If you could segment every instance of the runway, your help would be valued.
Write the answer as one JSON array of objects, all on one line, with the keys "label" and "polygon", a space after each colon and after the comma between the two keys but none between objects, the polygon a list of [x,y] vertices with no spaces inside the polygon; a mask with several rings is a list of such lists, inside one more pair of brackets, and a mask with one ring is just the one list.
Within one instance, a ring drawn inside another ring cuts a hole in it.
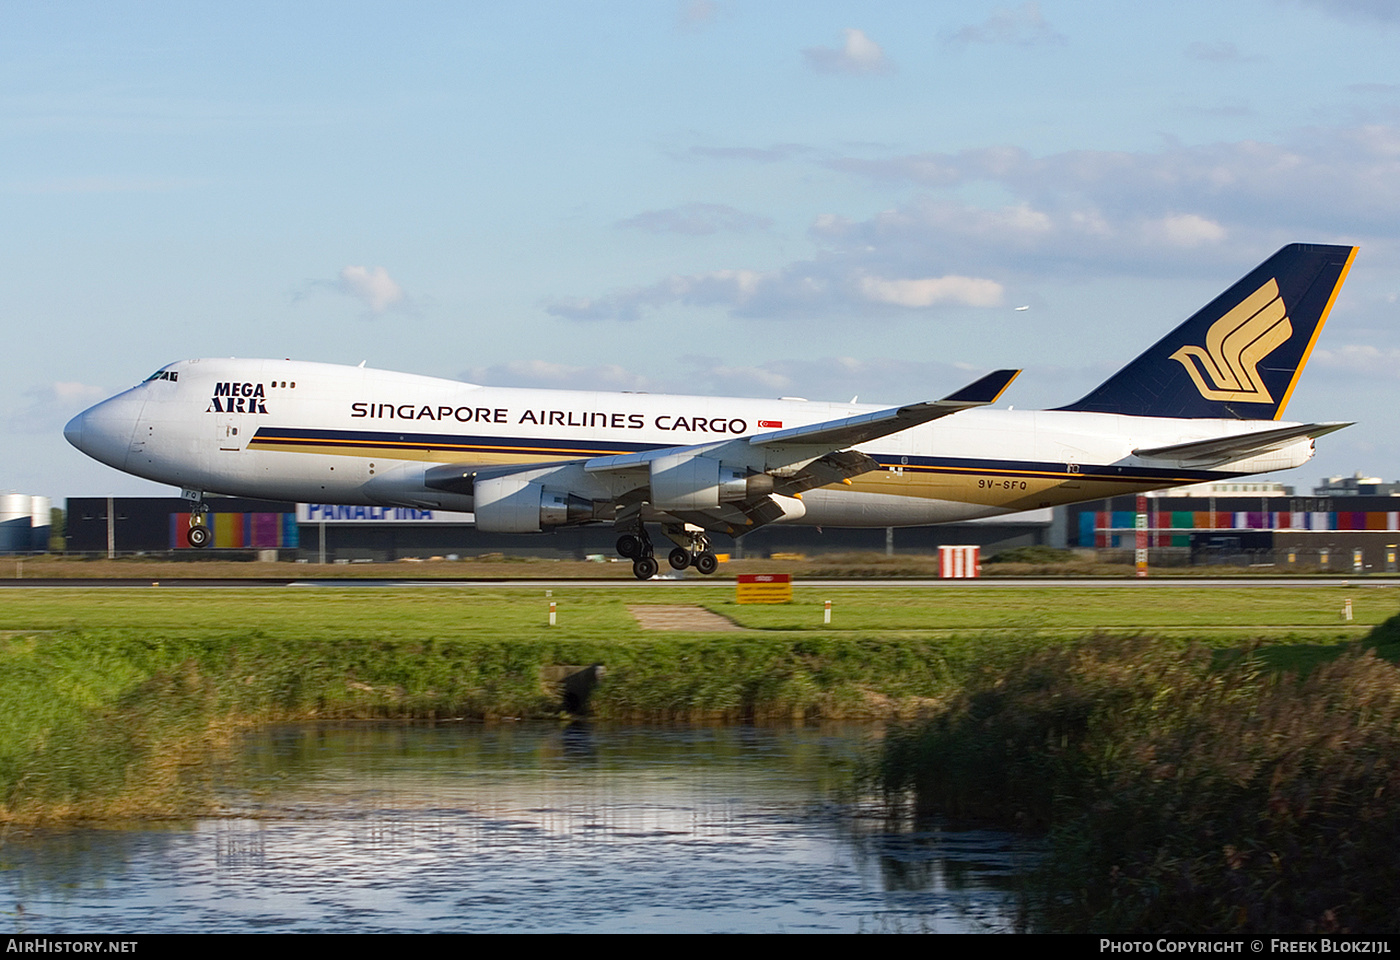
[{"label": "runway", "polygon": [[[601,589],[652,590],[700,588],[733,588],[734,580],[659,577],[646,581],[623,579],[510,579],[428,580],[351,578],[302,579],[285,578],[190,578],[166,580],[143,578],[45,578],[0,580],[0,588],[128,589],[133,588],[192,589],[318,588],[483,589]],[[1139,579],[1053,578],[896,579],[793,579],[794,588],[852,589],[921,588],[936,589],[1073,588],[1144,589],[1265,587],[1272,588],[1327,587],[1370,588],[1400,588],[1400,577],[1373,578],[1253,577],[1226,578],[1152,577]]]}]

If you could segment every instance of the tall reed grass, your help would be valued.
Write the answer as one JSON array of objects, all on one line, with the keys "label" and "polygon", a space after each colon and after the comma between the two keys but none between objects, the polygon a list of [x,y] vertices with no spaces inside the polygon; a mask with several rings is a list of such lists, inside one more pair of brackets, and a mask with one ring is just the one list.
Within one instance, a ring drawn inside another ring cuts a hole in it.
[{"label": "tall reed grass", "polygon": [[1175,649],[1156,640],[1099,638],[1029,652],[1009,669],[985,673],[929,722],[904,727],[886,738],[877,778],[891,800],[911,800],[921,812],[1049,832],[1052,853],[1035,879],[1032,911],[1043,930],[1096,933],[1395,933],[1400,922],[1400,669],[1368,652],[1352,651],[1303,675],[1268,671],[1250,654],[1225,656],[1201,648]]}]

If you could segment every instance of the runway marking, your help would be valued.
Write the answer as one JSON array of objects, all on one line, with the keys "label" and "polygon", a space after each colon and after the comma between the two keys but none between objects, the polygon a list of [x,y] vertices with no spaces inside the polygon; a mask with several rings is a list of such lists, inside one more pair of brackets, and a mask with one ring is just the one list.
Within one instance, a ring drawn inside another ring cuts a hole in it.
[{"label": "runway marking", "polygon": [[643,629],[703,632],[735,632],[747,629],[726,618],[699,606],[647,604],[643,605],[629,605],[628,609]]}]

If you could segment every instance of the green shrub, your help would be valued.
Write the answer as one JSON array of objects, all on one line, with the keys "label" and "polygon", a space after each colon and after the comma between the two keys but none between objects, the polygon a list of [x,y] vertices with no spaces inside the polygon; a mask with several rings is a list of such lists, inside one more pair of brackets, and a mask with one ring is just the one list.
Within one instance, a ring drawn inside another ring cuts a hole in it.
[{"label": "green shrub", "polygon": [[1032,652],[1005,673],[976,682],[938,718],[889,736],[879,775],[890,797],[913,796],[919,809],[1049,831],[1052,852],[1036,880],[1035,912],[1046,930],[1100,933],[1392,933],[1400,924],[1400,804],[1400,670],[1368,653],[1352,653],[1312,669],[1306,678],[1264,672],[1256,659],[1242,655],[1221,666],[1203,649],[1175,650],[1150,640],[1098,640]]},{"label": "green shrub", "polygon": [[1045,564],[1066,563],[1079,559],[1073,551],[1045,546],[1034,545],[1028,546],[1016,547],[1001,551],[983,561],[985,563],[1010,563]]}]

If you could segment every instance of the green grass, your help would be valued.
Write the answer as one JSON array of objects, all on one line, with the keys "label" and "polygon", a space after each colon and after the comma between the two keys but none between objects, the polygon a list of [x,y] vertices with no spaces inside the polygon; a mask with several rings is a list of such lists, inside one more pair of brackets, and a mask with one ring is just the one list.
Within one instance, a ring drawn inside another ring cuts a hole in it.
[{"label": "green grass", "polygon": [[[792,605],[737,605],[731,597],[704,602],[708,608],[748,627],[770,630],[821,630],[822,600],[833,601],[832,632],[1029,630],[1067,636],[1101,631],[1170,633],[1222,642],[1265,636],[1329,642],[1358,637],[1396,611],[1400,591],[1387,588],[1300,587],[1166,588],[1096,587],[994,587],[881,588],[841,590],[795,589]],[[1345,599],[1352,599],[1353,621],[1341,619]]]},{"label": "green grass", "polygon": [[[1121,636],[1155,631],[1163,650],[1182,650],[1191,637],[1224,651],[1263,636],[1275,641],[1260,650],[1272,667],[1320,664],[1395,611],[1396,593],[1391,589],[894,588],[855,590],[797,589],[794,605],[735,605],[731,586],[676,590],[555,588],[549,599],[542,589],[386,588],[253,588],[6,589],[0,615],[0,819],[23,821],[90,816],[189,814],[208,801],[201,780],[236,732],[258,722],[309,718],[491,718],[556,716],[559,693],[544,679],[555,665],[607,664],[609,673],[591,701],[598,718],[719,720],[911,717],[930,713],[985,671],[1008,668],[1020,655],[1101,629]],[[699,604],[751,629],[736,633],[645,631],[627,609],[642,603]],[[1355,621],[1345,626],[1338,616],[1344,596],[1352,596]],[[548,599],[558,603],[559,626],[547,627]],[[833,599],[833,624],[821,625],[824,599]]]},{"label": "green grass", "polygon": [[[697,604],[758,631],[795,630],[836,635],[937,631],[1036,630],[1068,635],[1097,631],[1214,631],[1222,639],[1291,633],[1328,642],[1359,635],[1394,614],[1400,601],[1400,588],[1309,587],[1169,588],[968,587],[845,589],[796,588],[792,605],[736,605],[732,585],[665,590],[555,588],[551,598],[558,603],[560,635],[593,638],[643,635],[626,606],[643,603]],[[485,633],[505,637],[529,636],[546,629],[548,605],[543,589],[383,588],[282,588],[214,589],[156,587],[100,590],[6,589],[0,609],[0,631],[103,630],[118,628],[172,636],[214,636],[258,630],[273,636],[312,637],[373,636],[401,638]],[[1345,624],[1340,614],[1345,598],[1353,599],[1353,622]],[[823,600],[833,601],[833,624],[822,625]]]}]

